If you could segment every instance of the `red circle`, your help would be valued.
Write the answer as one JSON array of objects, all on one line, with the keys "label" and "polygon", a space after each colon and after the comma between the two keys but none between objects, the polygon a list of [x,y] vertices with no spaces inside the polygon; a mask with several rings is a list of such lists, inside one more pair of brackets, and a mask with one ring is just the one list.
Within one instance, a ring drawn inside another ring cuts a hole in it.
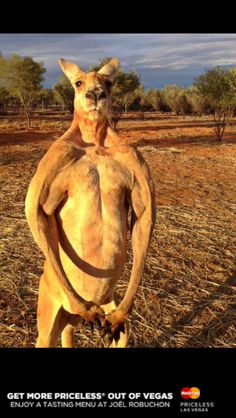
[{"label": "red circle", "polygon": [[181,391],[181,397],[185,399],[189,399],[191,394],[191,391],[189,387],[184,387]]}]

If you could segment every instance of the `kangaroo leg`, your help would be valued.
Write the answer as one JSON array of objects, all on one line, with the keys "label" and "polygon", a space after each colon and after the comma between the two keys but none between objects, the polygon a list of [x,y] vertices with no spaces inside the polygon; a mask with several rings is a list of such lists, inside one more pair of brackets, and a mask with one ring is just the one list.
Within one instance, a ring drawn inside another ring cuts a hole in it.
[{"label": "kangaroo leg", "polygon": [[[108,341],[107,343],[106,338],[103,339],[105,347],[114,348],[126,348],[128,343],[128,340],[130,332],[130,326],[129,321],[126,320],[124,323],[124,331],[120,331],[118,340],[117,341],[113,338],[112,342]],[[106,315],[110,313],[112,311],[116,309],[117,305],[114,299],[107,303],[108,304],[101,305],[101,307],[104,311]]]},{"label": "kangaroo leg", "polygon": [[62,333],[62,347],[65,348],[73,348],[74,346],[74,328],[72,325],[68,324],[69,325],[66,325]]},{"label": "kangaroo leg", "polygon": [[38,336],[36,344],[36,348],[49,347],[56,347],[60,335],[66,324],[65,319],[63,313],[63,309],[60,302],[50,293],[50,290],[46,284],[44,275],[42,275],[40,282],[39,290],[38,305],[37,316]]}]

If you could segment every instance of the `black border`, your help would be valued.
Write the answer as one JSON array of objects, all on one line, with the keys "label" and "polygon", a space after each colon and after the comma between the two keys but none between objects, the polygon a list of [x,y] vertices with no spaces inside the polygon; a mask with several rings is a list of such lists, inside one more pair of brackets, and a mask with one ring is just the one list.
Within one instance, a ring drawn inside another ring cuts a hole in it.
[{"label": "black border", "polygon": [[[73,349],[69,351],[65,349],[2,349],[0,351],[1,366],[5,365],[5,372],[2,371],[0,403],[0,409],[6,404],[5,397],[6,392],[47,391],[150,391],[173,392],[178,394],[182,387],[189,386],[198,386],[207,399],[217,402],[217,415],[221,410],[225,414],[234,411],[234,383],[236,368],[236,349],[138,349],[109,350],[103,349]],[[165,15],[162,10],[155,11],[152,16],[153,5],[149,11],[149,20],[143,14],[141,23],[134,15],[132,21],[122,8],[123,17],[121,21],[115,6],[112,19],[106,24],[97,14],[94,24],[78,19],[77,11],[67,20],[66,12],[61,21],[55,13],[53,20],[50,13],[43,9],[44,19],[38,14],[36,22],[30,15],[21,16],[15,21],[9,19],[3,19],[4,23],[1,28],[2,33],[236,33],[236,24],[230,22],[230,14],[224,19],[224,11],[220,10],[220,19],[215,14],[210,21],[203,8],[199,3],[195,5],[198,11],[191,10],[190,16],[183,15],[181,21],[175,13],[171,4],[169,4],[169,14]],[[170,17],[170,12],[175,19],[172,23]],[[81,6],[78,4],[78,13],[81,13]],[[33,10],[33,15],[37,15],[37,10]],[[159,412],[155,410],[155,414],[159,416]],[[17,12],[14,4],[14,14]],[[225,30],[221,25],[226,24]]]},{"label": "black border", "polygon": [[[198,387],[201,392],[201,402],[215,402],[216,406],[211,412],[202,416],[217,416],[219,411],[226,413],[234,410],[234,378],[236,370],[235,362],[236,350],[232,349],[161,349],[157,348],[113,349],[56,349],[1,349],[0,350],[1,365],[6,365],[6,370],[1,380],[0,407],[8,409],[9,402],[6,398],[6,393],[11,392],[125,392],[174,392],[174,416],[177,416],[179,403],[182,399],[180,395],[181,389],[185,387]],[[159,410],[155,409],[148,409],[148,413],[154,411],[159,416]],[[163,410],[162,417],[168,409]],[[182,418],[188,414],[181,414]],[[195,415],[201,417],[200,413]],[[63,410],[68,412],[68,408]],[[77,408],[77,413],[81,413]]]}]

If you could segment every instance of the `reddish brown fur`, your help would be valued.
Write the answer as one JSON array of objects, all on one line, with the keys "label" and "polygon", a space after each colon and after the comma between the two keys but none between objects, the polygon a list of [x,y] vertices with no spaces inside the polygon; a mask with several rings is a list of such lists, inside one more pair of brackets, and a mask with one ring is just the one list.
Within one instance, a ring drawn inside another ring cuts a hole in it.
[{"label": "reddish brown fur", "polygon": [[[37,347],[55,346],[61,332],[63,346],[73,346],[73,329],[71,325],[72,314],[90,321],[103,317],[103,335],[107,334],[113,346],[126,347],[128,339],[128,324],[127,320],[141,277],[155,217],[153,185],[148,168],[140,153],[131,147],[119,144],[119,136],[109,128],[106,115],[110,99],[106,81],[109,76],[112,80],[118,61],[112,60],[109,64],[101,69],[99,73],[92,72],[85,75],[75,64],[61,61],[62,67],[75,89],[75,113],[73,123],[67,132],[53,144],[40,163],[28,191],[26,202],[26,214],[29,225],[36,241],[45,254],[46,260],[39,291],[38,316],[38,326],[39,334]],[[126,256],[126,244],[128,205],[132,208],[133,227],[132,238],[134,258],[129,285],[123,300],[117,307],[114,298],[115,286],[122,272]],[[86,93],[91,90],[97,95],[105,91],[106,97],[100,100],[86,97]],[[80,79],[83,83],[78,89],[74,83]],[[113,340],[118,334],[118,341]]]}]

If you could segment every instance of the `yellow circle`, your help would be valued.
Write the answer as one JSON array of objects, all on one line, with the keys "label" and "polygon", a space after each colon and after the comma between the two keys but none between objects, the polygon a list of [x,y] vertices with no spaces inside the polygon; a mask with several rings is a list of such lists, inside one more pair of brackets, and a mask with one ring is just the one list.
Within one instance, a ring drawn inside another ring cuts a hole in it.
[{"label": "yellow circle", "polygon": [[196,387],[192,387],[191,389],[190,387],[190,393],[191,391],[190,398],[193,399],[198,399],[200,396],[200,389]]}]

